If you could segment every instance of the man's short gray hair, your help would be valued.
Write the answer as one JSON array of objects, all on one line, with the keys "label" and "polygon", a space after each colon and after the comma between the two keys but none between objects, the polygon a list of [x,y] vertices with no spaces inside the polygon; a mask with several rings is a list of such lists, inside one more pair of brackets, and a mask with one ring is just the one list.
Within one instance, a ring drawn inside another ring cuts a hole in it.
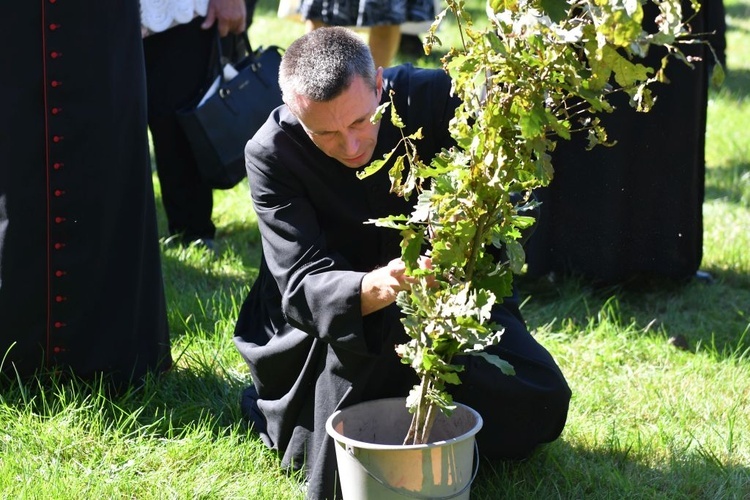
[{"label": "man's short gray hair", "polygon": [[279,80],[284,100],[294,111],[296,97],[302,97],[318,102],[326,102],[335,98],[348,88],[354,76],[359,75],[374,91],[376,87],[376,68],[368,45],[355,33],[349,29],[341,27],[324,27],[309,32],[296,40],[285,50],[280,67]]}]

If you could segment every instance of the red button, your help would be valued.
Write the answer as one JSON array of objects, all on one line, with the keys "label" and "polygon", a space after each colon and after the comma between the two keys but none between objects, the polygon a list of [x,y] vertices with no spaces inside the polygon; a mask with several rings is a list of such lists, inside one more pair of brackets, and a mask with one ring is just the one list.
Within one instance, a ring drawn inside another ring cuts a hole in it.
[{"label": "red button", "polygon": [[59,224],[65,221],[66,219],[63,217],[55,217],[55,223]]},{"label": "red button", "polygon": [[51,85],[54,89],[55,88],[59,86],[62,85],[62,82],[55,80],[54,79],[51,83]]},{"label": "red button", "polygon": [[61,108],[57,107],[55,107],[51,109],[51,113],[54,115],[56,115],[62,111]]},{"label": "red button", "polygon": [[59,242],[54,244],[54,248],[58,250],[64,248],[66,244],[62,243]]},{"label": "red button", "polygon": [[[63,351],[64,351],[64,349],[58,346],[55,346],[53,349],[54,353],[59,353]],[[53,3],[55,2],[53,0],[49,0]]]},{"label": "red button", "polygon": [[63,136],[59,136],[55,135],[54,137],[53,135],[53,142],[57,143],[61,142],[64,138]]},{"label": "red button", "polygon": [[60,302],[64,302],[62,301],[66,300],[66,297],[59,295],[58,294],[55,298],[55,301],[59,303]]},{"label": "red button", "polygon": [[53,164],[53,168],[56,170],[58,170],[64,166],[64,163],[60,162],[56,162]]},{"label": "red button", "polygon": [[49,3],[53,4],[56,3],[57,0],[49,0]]},{"label": "red button", "polygon": [[58,270],[54,272],[56,277],[61,277],[67,274],[66,272],[61,270]]},{"label": "red button", "polygon": [[54,327],[57,328],[61,328],[67,325],[63,322],[57,321],[54,323]]},{"label": "red button", "polygon": [[60,25],[58,24],[53,23],[49,25],[49,29],[52,31],[54,31],[60,28]]},{"label": "red button", "polygon": [[50,56],[54,59],[58,58],[58,57],[62,56],[62,54],[58,52],[54,51],[50,53]]},{"label": "red button", "polygon": [[63,190],[59,190],[59,189],[54,191],[54,196],[59,197],[64,195],[65,193],[65,191]]}]

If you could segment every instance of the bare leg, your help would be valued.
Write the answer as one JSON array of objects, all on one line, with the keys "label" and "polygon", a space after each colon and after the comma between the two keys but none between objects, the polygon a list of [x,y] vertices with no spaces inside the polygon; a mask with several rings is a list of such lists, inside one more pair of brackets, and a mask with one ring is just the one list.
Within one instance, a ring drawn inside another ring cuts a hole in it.
[{"label": "bare leg", "polygon": [[398,50],[401,36],[400,25],[379,25],[370,27],[369,40],[369,45],[376,67],[382,67],[386,68],[390,66],[394,57]]},{"label": "bare leg", "polygon": [[320,20],[314,19],[316,20],[309,19],[305,21],[305,27],[307,32],[314,31],[312,30],[317,29],[325,26],[327,25]]}]

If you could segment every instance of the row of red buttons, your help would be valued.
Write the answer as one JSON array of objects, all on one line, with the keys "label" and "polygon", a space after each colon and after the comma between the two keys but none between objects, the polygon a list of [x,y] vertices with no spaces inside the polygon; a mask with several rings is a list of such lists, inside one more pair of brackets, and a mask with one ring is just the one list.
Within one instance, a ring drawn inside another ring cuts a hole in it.
[{"label": "row of red buttons", "polygon": [[[52,143],[50,149],[50,163],[54,173],[59,172],[65,164],[54,157],[59,153],[54,146],[63,142],[64,136],[60,134],[51,134]],[[63,303],[68,299],[65,295],[58,293],[61,283],[59,280],[68,274],[66,270],[56,269],[52,274],[56,280],[52,288],[58,289],[57,293],[50,290],[52,302],[58,305]],[[55,69],[51,62],[58,62],[64,54],[59,50],[51,50],[48,55],[50,60],[44,61],[48,69]],[[47,95],[48,99],[53,99],[57,96],[63,81],[56,79],[50,79],[49,86],[56,91]],[[60,215],[50,215],[50,217],[59,228],[67,221],[67,217]],[[57,354],[66,350],[63,346],[59,345],[60,339],[51,338],[50,342],[59,344],[52,346],[52,351]],[[52,105],[49,110],[52,117],[59,117],[64,109],[58,105]],[[59,240],[63,238],[54,238],[53,248],[57,251],[63,250],[66,246],[65,242]],[[67,326],[65,322],[59,319],[55,319],[50,322],[55,329],[61,329]],[[61,24],[53,22],[47,25],[50,32],[57,32],[62,28]],[[57,188],[52,191],[54,197],[59,199],[67,193],[64,189]],[[60,312],[51,307],[54,316],[61,316]],[[48,120],[52,128],[57,126],[56,121]],[[58,0],[48,0],[50,4],[56,4]],[[54,201],[50,201],[49,207],[53,209]],[[58,180],[52,177],[52,183],[56,184]]]}]

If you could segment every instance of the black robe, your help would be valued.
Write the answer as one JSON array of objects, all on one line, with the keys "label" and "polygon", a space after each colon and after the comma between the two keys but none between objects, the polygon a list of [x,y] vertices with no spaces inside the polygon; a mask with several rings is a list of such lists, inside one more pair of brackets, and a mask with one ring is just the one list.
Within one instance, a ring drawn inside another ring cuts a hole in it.
[{"label": "black robe", "polygon": [[[655,105],[649,113],[639,113],[629,106],[627,96],[620,94],[613,99],[616,111],[601,116],[610,140],[618,143],[612,147],[599,146],[585,152],[585,137],[581,133],[570,141],[560,140],[553,156],[555,177],[549,187],[537,191],[536,195],[542,203],[540,220],[534,235],[527,244],[528,276],[536,278],[551,273],[576,275],[597,283],[636,283],[655,280],[681,280],[695,275],[702,260],[702,211],[705,167],[704,150],[708,88],[708,69],[713,66],[714,59],[706,45],[694,45],[686,49],[686,53],[702,58],[692,70],[680,61],[672,60],[666,71],[670,84],[654,84]],[[724,12],[721,0],[708,0],[691,23],[694,34],[717,30],[716,35],[709,37],[721,61],[724,53]],[[652,50],[644,63],[658,69],[664,51],[657,48]],[[685,18],[693,12],[684,1]]]},{"label": "black robe", "polygon": [[[235,332],[235,343],[250,368],[254,385],[246,393],[242,409],[268,446],[281,452],[283,467],[306,469],[309,498],[332,498],[335,494],[335,457],[331,439],[327,437],[324,422],[335,410],[363,401],[388,397],[405,397],[417,380],[411,368],[400,363],[393,347],[407,341],[396,304],[366,316],[361,315],[360,286],[363,275],[399,256],[400,232],[363,223],[368,220],[392,214],[408,213],[413,203],[390,193],[387,168],[363,180],[356,179],[356,171],[327,156],[315,146],[285,106],[279,107],[245,148],[253,202],[258,218],[264,254],[259,274],[243,306]],[[529,335],[512,297],[495,310],[494,320],[507,328],[497,354],[515,365],[518,377],[507,377],[477,358],[467,361],[462,385],[457,388],[453,398],[478,410],[487,423],[478,437],[482,451],[505,456],[522,456],[535,445],[557,438],[564,424],[571,391],[550,355]],[[407,135],[422,126],[425,138],[417,142],[420,157],[427,160],[452,141],[446,128],[458,102],[449,96],[451,81],[441,70],[424,70],[405,65],[385,70],[383,100],[394,88],[397,109],[405,122]],[[373,158],[381,158],[401,137],[386,115],[382,121]],[[498,393],[512,401],[507,407],[497,404]]]},{"label": "black robe", "polygon": [[138,0],[99,1],[27,0],[6,8],[4,26],[0,33],[0,93],[6,103],[0,116],[0,354],[5,356],[2,372],[25,376],[46,368],[74,372],[83,378],[106,372],[118,384],[171,365],[168,333],[147,142],[145,82]]}]

